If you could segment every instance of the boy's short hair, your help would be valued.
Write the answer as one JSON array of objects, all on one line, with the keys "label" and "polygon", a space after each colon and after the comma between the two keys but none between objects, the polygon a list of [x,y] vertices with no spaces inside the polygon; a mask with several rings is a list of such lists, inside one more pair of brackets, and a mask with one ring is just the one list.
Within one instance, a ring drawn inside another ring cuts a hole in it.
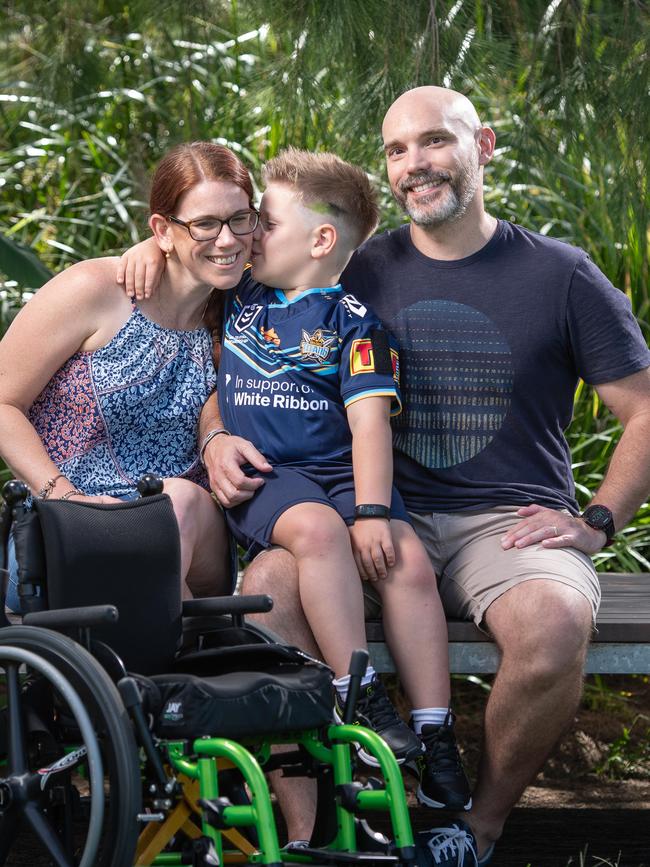
[{"label": "boy's short hair", "polygon": [[377,226],[379,219],[379,210],[376,193],[366,173],[360,167],[350,164],[330,152],[316,153],[289,147],[267,162],[263,168],[264,183],[283,183],[293,187],[304,205],[316,211],[322,210],[324,214],[341,223],[347,228],[348,241],[352,251],[370,236]]}]

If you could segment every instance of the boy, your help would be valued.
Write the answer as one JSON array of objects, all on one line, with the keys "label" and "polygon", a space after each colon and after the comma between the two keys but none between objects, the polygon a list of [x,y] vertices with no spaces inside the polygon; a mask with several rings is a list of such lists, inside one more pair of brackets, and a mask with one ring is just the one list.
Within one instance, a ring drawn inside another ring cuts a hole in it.
[{"label": "boy", "polygon": [[[253,241],[253,270],[227,298],[218,390],[220,409],[226,430],[249,440],[262,451],[273,468],[251,500],[227,510],[228,525],[250,557],[273,544],[290,550],[298,564],[300,601],[323,656],[336,673],[337,709],[345,699],[348,681],[346,673],[352,649],[366,646],[361,585],[357,575],[374,583],[383,599],[384,630],[401,678],[414,707],[411,730],[396,714],[371,666],[363,680],[358,720],[382,735],[399,760],[413,766],[420,777],[419,800],[433,807],[468,808],[472,802],[453,736],[447,664],[447,632],[433,571],[392,482],[392,448],[389,415],[399,413],[398,356],[392,340],[374,315],[351,295],[344,295],[337,279],[354,251],[376,228],[378,212],[373,190],[364,172],[333,156],[289,149],[268,163],[263,174],[267,185],[261,204],[261,237]],[[361,759],[372,764],[372,758],[360,750]]]}]

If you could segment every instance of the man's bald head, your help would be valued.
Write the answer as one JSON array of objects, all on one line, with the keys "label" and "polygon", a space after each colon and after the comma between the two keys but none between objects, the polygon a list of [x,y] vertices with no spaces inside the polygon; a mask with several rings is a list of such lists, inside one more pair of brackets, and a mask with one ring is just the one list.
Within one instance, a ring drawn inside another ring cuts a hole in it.
[{"label": "man's bald head", "polygon": [[433,85],[411,89],[400,96],[390,107],[385,116],[382,129],[389,181],[395,198],[414,223],[420,226],[434,228],[442,224],[460,220],[469,210],[480,217],[483,211],[482,196],[482,168],[492,157],[495,139],[493,131],[482,126],[474,106],[463,94]]},{"label": "man's bald head", "polygon": [[478,130],[482,125],[475,108],[469,99],[459,92],[446,88],[435,86],[422,86],[405,92],[396,99],[389,108],[384,118],[382,126],[382,132],[386,143],[386,131],[391,129],[396,124],[401,125],[404,120],[411,116],[425,117],[429,115],[435,116],[450,122],[456,122],[464,125],[472,132]]}]

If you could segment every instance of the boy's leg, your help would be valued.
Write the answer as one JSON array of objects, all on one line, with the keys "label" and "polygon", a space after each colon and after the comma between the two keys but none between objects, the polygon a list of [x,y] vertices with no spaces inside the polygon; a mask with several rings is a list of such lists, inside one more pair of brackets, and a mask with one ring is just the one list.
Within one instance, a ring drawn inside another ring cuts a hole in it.
[{"label": "boy's leg", "polygon": [[387,579],[375,581],[374,585],[382,600],[383,622],[384,632],[403,685],[414,707],[448,707],[450,697],[448,658],[448,644],[446,620],[438,592],[435,574],[425,550],[411,526],[404,521],[392,520],[391,527],[397,560]]},{"label": "boy's leg", "polygon": [[412,721],[426,748],[425,754],[409,764],[419,779],[417,795],[420,802],[433,808],[466,809],[471,805],[470,787],[462,765],[453,730],[453,715],[449,712],[450,693],[447,628],[434,571],[424,547],[409,524],[403,521],[392,520],[391,527],[396,554],[396,564],[387,579],[374,582],[382,600],[384,632],[399,675],[414,708]]},{"label": "boy's leg", "polygon": [[295,557],[298,571],[298,586],[301,605],[317,644],[324,658],[334,671],[337,678],[347,675],[351,653],[354,649],[366,647],[362,594],[346,525],[334,509],[319,503],[308,502],[292,506],[277,519],[271,537],[272,543],[286,548]]}]

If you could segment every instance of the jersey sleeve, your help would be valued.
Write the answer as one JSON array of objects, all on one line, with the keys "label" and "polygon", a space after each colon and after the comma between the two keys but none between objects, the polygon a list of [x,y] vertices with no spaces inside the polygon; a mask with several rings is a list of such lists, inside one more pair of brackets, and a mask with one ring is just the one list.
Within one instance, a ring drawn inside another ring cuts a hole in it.
[{"label": "jersey sleeve", "polygon": [[568,296],[567,321],[577,372],[589,384],[596,385],[615,381],[650,366],[650,354],[640,328],[634,317],[630,302],[625,293],[616,288],[585,254],[577,263],[574,271]]},{"label": "jersey sleeve", "polygon": [[369,397],[384,396],[391,398],[391,417],[401,413],[401,397],[399,387],[399,354],[396,340],[383,326],[374,313],[349,293],[340,300],[338,312],[339,317],[338,332],[341,343],[339,373],[341,397],[346,408],[356,401]]}]

